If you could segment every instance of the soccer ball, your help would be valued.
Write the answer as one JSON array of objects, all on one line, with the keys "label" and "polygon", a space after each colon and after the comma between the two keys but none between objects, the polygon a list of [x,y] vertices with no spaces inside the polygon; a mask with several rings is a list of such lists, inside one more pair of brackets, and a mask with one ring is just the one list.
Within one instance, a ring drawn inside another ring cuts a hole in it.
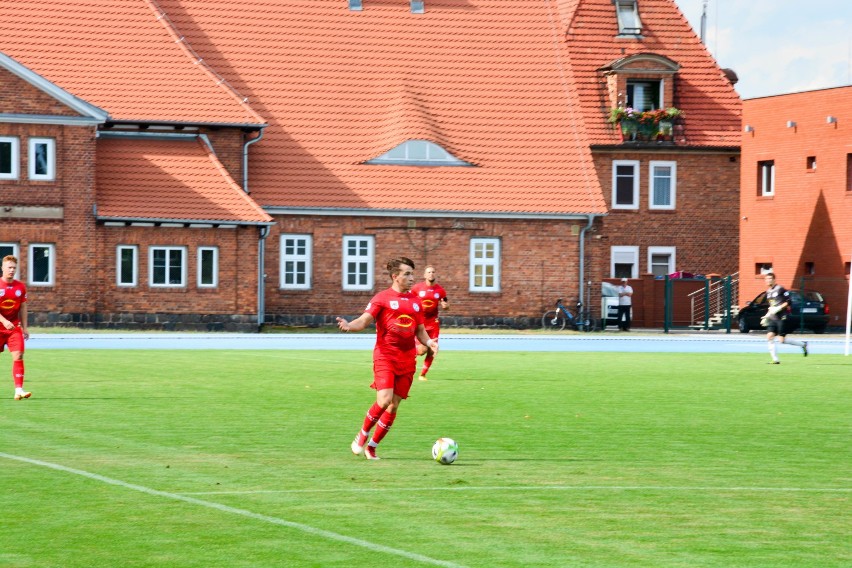
[{"label": "soccer ball", "polygon": [[452,438],[442,437],[435,442],[432,448],[432,457],[439,463],[445,465],[452,464],[456,459],[458,455],[458,445]]}]

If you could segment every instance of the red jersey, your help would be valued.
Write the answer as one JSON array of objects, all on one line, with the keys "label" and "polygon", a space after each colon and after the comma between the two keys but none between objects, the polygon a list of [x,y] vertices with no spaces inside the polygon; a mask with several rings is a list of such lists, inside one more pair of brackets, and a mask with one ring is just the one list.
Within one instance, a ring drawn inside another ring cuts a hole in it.
[{"label": "red jersey", "polygon": [[380,358],[408,365],[413,364],[416,359],[415,337],[418,325],[424,324],[423,311],[420,300],[411,292],[400,293],[391,288],[375,294],[365,310],[376,320],[377,338],[374,353],[374,359]]},{"label": "red jersey", "polygon": [[12,323],[16,325],[20,323],[19,315],[22,304],[27,301],[27,293],[25,285],[18,280],[14,280],[10,283],[5,280],[0,278],[0,314]]},{"label": "red jersey", "polygon": [[425,320],[435,320],[438,316],[441,299],[446,298],[446,290],[439,284],[435,283],[430,285],[425,280],[414,285],[411,291],[420,298],[424,312],[424,316]]}]

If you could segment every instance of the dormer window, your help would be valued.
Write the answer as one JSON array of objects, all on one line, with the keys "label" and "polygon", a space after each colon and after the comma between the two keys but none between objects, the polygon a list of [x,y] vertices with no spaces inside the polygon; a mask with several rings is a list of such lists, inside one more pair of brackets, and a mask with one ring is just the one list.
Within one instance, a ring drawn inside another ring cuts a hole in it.
[{"label": "dormer window", "polygon": [[615,3],[619,35],[626,35],[635,36],[641,34],[641,21],[639,17],[637,0],[613,0],[613,5]]},{"label": "dormer window", "polygon": [[662,91],[661,86],[662,80],[636,80],[628,79],[626,83],[626,106],[641,111],[654,110],[663,108],[663,104],[661,98]]},{"label": "dormer window", "polygon": [[472,164],[457,158],[440,146],[430,141],[418,139],[413,139],[402,143],[379,156],[364,163],[372,165],[400,165],[423,166],[472,166]]}]

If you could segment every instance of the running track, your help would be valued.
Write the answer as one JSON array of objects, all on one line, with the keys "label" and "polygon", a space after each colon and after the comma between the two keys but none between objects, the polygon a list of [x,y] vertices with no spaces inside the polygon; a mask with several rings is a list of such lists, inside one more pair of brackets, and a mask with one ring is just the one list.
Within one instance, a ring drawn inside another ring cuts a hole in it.
[{"label": "running track", "polygon": [[[617,352],[766,353],[766,340],[763,334],[710,334],[695,333],[666,335],[660,332],[638,333],[629,335],[607,334],[491,335],[455,335],[448,333],[441,335],[441,348],[448,351],[514,351],[537,352]],[[33,334],[27,343],[27,349],[212,349],[220,350],[231,349],[265,350],[274,349],[329,350],[353,350],[372,349],[375,340],[374,334],[367,332],[355,334],[250,334],[218,333],[174,333],[85,334]],[[844,354],[844,335],[801,335],[797,337],[808,341],[810,354]],[[778,345],[779,353],[798,353],[798,347]]]}]

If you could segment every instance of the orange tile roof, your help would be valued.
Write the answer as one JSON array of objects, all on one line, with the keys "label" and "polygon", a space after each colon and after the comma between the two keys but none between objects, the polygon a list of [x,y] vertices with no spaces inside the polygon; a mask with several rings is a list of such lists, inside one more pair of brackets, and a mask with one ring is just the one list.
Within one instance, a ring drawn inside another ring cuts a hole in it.
[{"label": "orange tile roof", "polygon": [[638,5],[644,40],[615,38],[618,30],[614,6],[611,0],[559,0],[564,6],[562,23],[570,54],[570,64],[577,82],[588,134],[592,144],[612,144],[618,142],[618,134],[607,122],[610,106],[603,78],[597,70],[616,60],[639,53],[653,53],[670,58],[681,66],[675,80],[675,105],[684,112],[685,135],[690,146],[740,146],[741,100],[712,57],[695,34],[673,0],[640,0]]},{"label": "orange tile roof", "polygon": [[225,168],[201,138],[190,138],[178,140],[155,138],[117,138],[105,136],[98,139],[98,159],[96,169],[96,195],[97,217],[102,220],[147,220],[210,223],[262,224],[272,222],[272,218],[251,199],[228,174]]},{"label": "orange tile roof", "polygon": [[[603,213],[605,206],[583,130],[570,68],[566,64],[556,5],[545,2],[508,2],[504,0],[426,0],[426,14],[410,14],[409,1],[365,0],[363,12],[349,11],[346,0],[161,0],[159,4],[193,47],[215,68],[226,74],[238,90],[250,94],[271,124],[262,141],[250,148],[251,195],[265,206],[296,208],[366,209],[534,214]],[[415,167],[361,164],[412,138],[430,139],[476,167]]]},{"label": "orange tile roof", "polygon": [[0,2],[0,51],[61,88],[108,112],[114,121],[151,121],[232,124],[264,124],[264,120],[197,57],[175,31],[152,0],[41,0],[37,2],[15,1]]}]

